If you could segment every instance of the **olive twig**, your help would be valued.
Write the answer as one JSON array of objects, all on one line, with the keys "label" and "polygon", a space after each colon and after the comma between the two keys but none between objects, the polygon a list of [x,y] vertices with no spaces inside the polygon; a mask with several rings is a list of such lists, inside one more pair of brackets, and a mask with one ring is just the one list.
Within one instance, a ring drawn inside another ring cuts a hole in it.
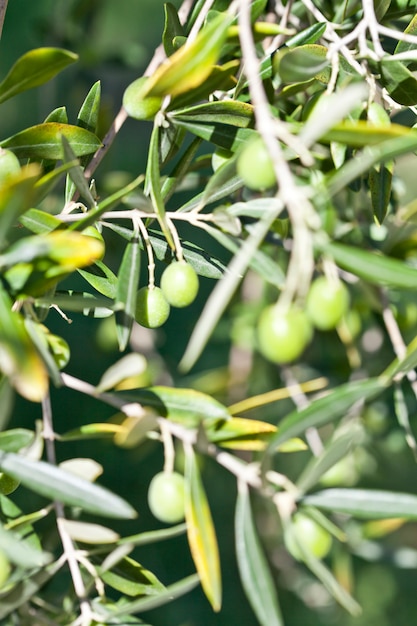
[{"label": "olive twig", "polygon": [[148,259],[148,283],[150,287],[154,287],[155,281],[155,264],[153,251],[148,232],[142,220],[137,216],[137,223],[142,236],[143,241],[145,246]]},{"label": "olive twig", "polygon": [[[55,501],[54,506],[56,514],[57,529],[60,537],[65,557],[70,571],[75,593],[78,599],[80,606],[80,618],[82,626],[90,626],[93,619],[92,610],[86,594],[86,590],[80,569],[75,547],[66,527],[65,522],[66,521],[63,504],[59,501]],[[53,421],[52,410],[49,393],[45,397],[42,402],[43,436],[44,438],[48,462],[53,465],[56,465],[56,457],[54,441],[56,437],[53,428]]]}]

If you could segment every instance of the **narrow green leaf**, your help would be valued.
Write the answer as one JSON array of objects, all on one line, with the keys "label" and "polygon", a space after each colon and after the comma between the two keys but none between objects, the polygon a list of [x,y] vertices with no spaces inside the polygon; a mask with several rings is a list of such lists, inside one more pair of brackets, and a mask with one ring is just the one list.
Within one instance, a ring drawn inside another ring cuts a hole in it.
[{"label": "narrow green leaf", "polygon": [[[78,164],[71,167],[69,172],[69,176],[82,198],[87,202],[89,208],[95,207],[96,203],[84,174],[82,167]],[[67,138],[62,134],[61,141],[62,139],[63,157],[65,163],[74,163],[77,158]],[[74,192],[71,188],[66,198],[67,203],[72,197]]]},{"label": "narrow green leaf", "polygon": [[160,171],[159,148],[159,143],[160,127],[155,123],[150,140],[145,183],[145,190],[150,193],[154,209],[157,214],[159,224],[166,239],[172,249],[175,250],[175,247],[166,217],[164,201],[161,189],[162,189]]},{"label": "narrow green leaf", "polygon": [[27,576],[16,585],[12,589],[7,595],[2,595],[0,606],[0,619],[3,619],[15,611],[20,607],[25,604],[62,568],[62,561],[60,560],[51,564],[30,576]]},{"label": "narrow green leaf", "polygon": [[326,395],[312,402],[305,408],[301,410],[295,410],[285,417],[278,425],[278,432],[276,436],[272,438],[268,448],[270,454],[274,454],[274,449],[289,438],[300,436],[310,427],[318,427],[341,417],[350,410],[355,403],[361,400],[366,400],[375,396],[382,392],[385,387],[384,383],[380,380],[375,378],[366,380],[363,380],[347,383],[336,388]]},{"label": "narrow green leaf", "polygon": [[34,461],[18,454],[2,452],[0,456],[0,466],[1,470],[11,475],[28,488],[51,500],[57,500],[65,504],[81,508],[87,512],[108,517],[127,519],[136,518],[136,512],[127,502],[115,494],[102,487],[84,480],[75,475],[42,461]]},{"label": "narrow green leaf", "polygon": [[226,40],[228,27],[233,19],[225,14],[220,14],[204,27],[192,43],[187,43],[178,50],[163,63],[150,78],[146,96],[164,96],[169,95],[174,96],[187,91],[203,83],[210,74],[213,66],[221,54],[223,45]]},{"label": "narrow green leaf", "polygon": [[212,424],[219,424],[226,420],[230,419],[230,415],[226,407],[217,400],[206,394],[193,389],[179,388],[175,388],[160,386],[153,386],[123,393],[123,396],[127,401],[138,402],[155,410],[159,415],[175,422],[177,422],[188,428],[196,428],[202,422],[208,425]]},{"label": "narrow green leaf", "polygon": [[128,244],[125,249],[118,275],[118,283],[116,295],[116,305],[121,304],[121,310],[116,312],[116,327],[120,350],[123,351],[126,347],[129,340],[132,326],[135,317],[136,301],[136,296],[138,289],[140,266],[140,248],[138,235],[134,234],[133,238]]},{"label": "narrow green leaf", "polygon": [[390,382],[397,378],[403,377],[410,371],[417,367],[417,338],[416,336],[407,347],[405,356],[401,359],[396,358],[386,369],[380,376]]},{"label": "narrow green leaf", "polygon": [[63,520],[63,525],[66,531],[73,540],[89,544],[113,544],[117,542],[119,538],[118,533],[108,528],[101,525],[90,523],[73,520],[68,520]]},{"label": "narrow green leaf", "polygon": [[290,49],[280,58],[278,70],[282,80],[287,83],[305,82],[316,76],[320,72],[321,72],[331,64],[327,56],[328,50],[323,46],[315,44],[306,44],[301,46]]},{"label": "narrow green leaf", "polygon": [[49,232],[58,228],[63,224],[57,217],[39,209],[31,208],[20,217],[20,224],[32,232],[38,234]]},{"label": "narrow green leaf", "polygon": [[252,514],[249,491],[247,485],[241,481],[239,485],[235,517],[235,529],[237,562],[243,587],[247,598],[261,626],[283,626],[283,621],[273,580],[255,525]]},{"label": "narrow green leaf", "polygon": [[231,60],[226,63],[213,66],[209,75],[204,82],[196,87],[173,98],[168,108],[169,111],[173,111],[179,108],[199,102],[208,100],[213,92],[218,90],[225,91],[232,89],[236,86],[236,82],[235,75],[237,72],[240,64],[238,60]]},{"label": "narrow green leaf", "polygon": [[108,613],[109,618],[118,616],[119,615],[124,616],[136,613],[140,613],[157,608],[164,605],[189,592],[199,584],[199,577],[196,573],[168,586],[158,594],[137,599],[130,602],[124,602],[121,607],[114,611]]},{"label": "narrow green leaf", "polygon": [[100,293],[106,297],[112,299],[116,299],[117,288],[118,284],[116,275],[101,261],[96,261],[95,264],[87,269],[78,269],[78,273],[93,287]]},{"label": "narrow green leaf", "polygon": [[242,128],[214,122],[212,123],[200,123],[196,121],[186,121],[181,119],[175,118],[174,122],[178,126],[187,130],[193,134],[224,149],[234,152],[252,138],[256,132],[254,129],[246,128]]},{"label": "narrow green leaf", "polygon": [[384,164],[371,168],[368,178],[371,196],[372,205],[374,216],[379,224],[382,224],[387,213],[388,208],[391,196],[392,181],[393,163],[391,162],[388,164]]},{"label": "narrow green leaf", "polygon": [[23,397],[35,402],[40,402],[46,394],[48,386],[48,377],[44,365],[31,341],[25,328],[22,316],[17,312],[12,310],[12,303],[7,293],[0,287],[0,341],[1,371],[9,378],[10,382]]},{"label": "narrow green leaf", "polygon": [[96,134],[98,125],[101,96],[101,84],[98,80],[91,88],[86,97],[79,111],[77,118],[77,126],[78,126]]},{"label": "narrow green leaf", "polygon": [[0,103],[24,91],[38,86],[48,81],[67,66],[75,62],[79,58],[76,54],[62,49],[45,47],[32,50],[26,53],[16,61],[7,75],[0,84]]},{"label": "narrow green leaf", "polygon": [[0,405],[2,409],[0,416],[0,430],[4,430],[12,414],[14,403],[15,396],[13,388],[6,377],[0,375]]},{"label": "narrow green leaf", "polygon": [[417,496],[412,494],[396,492],[362,489],[335,488],[320,491],[314,494],[302,497],[301,502],[307,506],[315,506],[321,510],[350,515],[357,518],[368,519],[383,519],[396,518],[417,519]]},{"label": "narrow green leaf", "polygon": [[323,250],[334,259],[337,265],[368,281],[372,284],[395,287],[406,289],[415,289],[417,285],[417,270],[399,259],[387,257],[381,254],[338,243],[331,243],[324,246]]},{"label": "narrow green leaf", "polygon": [[154,574],[145,568],[139,563],[130,557],[126,556],[113,567],[109,570],[102,572],[100,576],[106,584],[128,596],[154,596],[164,591],[165,587],[157,578]]},{"label": "narrow green leaf", "polygon": [[381,81],[391,97],[398,103],[408,107],[417,104],[417,80],[412,72],[400,61],[393,61],[385,62],[383,58],[380,63]]},{"label": "narrow green leaf", "polygon": [[38,568],[45,565],[51,561],[52,555],[34,548],[30,544],[17,534],[5,529],[1,524],[0,526],[0,548],[6,555],[10,561],[16,565],[27,569],[32,568]]},{"label": "narrow green leaf", "polygon": [[238,101],[229,100],[217,101],[205,103],[173,111],[170,115],[171,120],[196,121],[200,123],[214,123],[225,124],[242,128],[254,127],[254,107],[250,104]]},{"label": "narrow green leaf", "polygon": [[73,151],[77,157],[95,152],[101,145],[100,140],[92,133],[82,128],[75,126],[53,122],[49,122],[28,128],[0,142],[0,145],[4,148],[10,149],[20,158],[49,159],[59,160],[63,158],[63,153],[61,136],[65,136],[69,142]]},{"label": "narrow green leaf", "polygon": [[328,470],[348,454],[351,449],[363,442],[364,436],[363,429],[354,424],[349,427],[349,431],[335,437],[320,455],[312,458],[306,466],[296,482],[297,487],[301,492],[305,492],[312,488]]},{"label": "narrow green leaf", "polygon": [[31,444],[35,436],[33,431],[27,429],[21,428],[14,428],[0,433],[0,450],[7,452],[17,452],[21,449]]},{"label": "narrow green leaf", "polygon": [[216,325],[238,286],[271,225],[281,209],[281,205],[277,205],[276,211],[262,217],[254,226],[249,236],[244,242],[228,266],[228,271],[217,283],[210,295],[195,327],[179,366],[183,370],[189,370],[199,357]]},{"label": "narrow green leaf", "polygon": [[17,220],[29,209],[35,196],[35,183],[39,179],[40,171],[37,164],[32,164],[22,170],[19,176],[17,177],[8,184],[3,185],[0,190],[0,250],[5,246],[10,235],[9,230],[16,225]]},{"label": "narrow green leaf", "polygon": [[394,404],[395,412],[399,424],[404,431],[406,441],[413,454],[415,459],[417,459],[417,443],[410,424],[409,412],[405,396],[402,388],[398,382],[394,387]]},{"label": "narrow green leaf", "polygon": [[187,533],[190,549],[204,592],[214,611],[219,611],[221,607],[222,585],[221,580],[220,561],[216,536],[211,514],[208,502],[201,479],[197,461],[192,447],[186,447],[185,452],[185,477],[186,481],[185,500],[185,505],[187,528]]},{"label": "narrow green leaf", "polygon": [[141,354],[135,353],[131,353],[124,356],[118,361],[109,367],[102,376],[98,385],[97,389],[100,393],[114,388],[121,382],[127,378],[133,376],[141,375],[147,369],[147,359]]},{"label": "narrow green leaf", "polygon": [[67,292],[57,291],[50,295],[41,296],[34,299],[34,305],[38,307],[47,307],[56,306],[67,311],[79,312],[86,316],[98,318],[108,317],[113,314],[113,309],[115,308],[114,301],[103,297],[96,297],[87,292],[79,292],[69,291]]},{"label": "narrow green leaf", "polygon": [[179,19],[177,11],[175,7],[172,3],[168,2],[164,4],[165,19],[164,32],[163,30],[162,40],[165,52],[167,56],[170,56],[177,50],[173,44],[174,37],[186,35]]}]

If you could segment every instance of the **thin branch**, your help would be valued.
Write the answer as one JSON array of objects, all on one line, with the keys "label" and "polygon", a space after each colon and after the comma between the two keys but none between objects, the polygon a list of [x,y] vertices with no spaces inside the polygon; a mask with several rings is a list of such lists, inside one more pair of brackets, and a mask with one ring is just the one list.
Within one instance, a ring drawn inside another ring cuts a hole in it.
[{"label": "thin branch", "polygon": [[8,4],[8,0],[0,0],[0,39],[2,35],[2,33],[3,27]]},{"label": "thin branch", "polygon": [[[274,169],[279,188],[278,195],[282,200],[288,211],[294,232],[293,247],[287,274],[286,289],[281,293],[280,302],[287,307],[297,294],[306,295],[309,286],[314,266],[312,244],[312,239],[307,223],[314,220],[315,216],[314,210],[307,198],[305,191],[297,186],[280,144],[271,132],[271,128],[276,128],[279,134],[281,123],[272,115],[265,93],[259,71],[259,61],[257,56],[252,32],[250,14],[251,4],[250,0],[241,0],[239,18],[241,47],[244,63],[244,70],[248,79],[250,95],[255,111],[256,127],[263,139],[274,164]],[[285,135],[288,129],[283,128]]]},{"label": "thin branch", "polygon": [[[93,619],[92,612],[77,559],[76,550],[71,538],[65,526],[65,517],[64,508],[61,502],[55,500],[54,504],[56,515],[57,527],[60,537],[64,553],[70,572],[73,583],[74,590],[80,605],[80,614],[81,626],[90,626]],[[54,465],[56,464],[55,442],[55,436],[53,428],[53,423],[52,410],[49,393],[42,402],[43,432],[45,443],[48,462]]]}]

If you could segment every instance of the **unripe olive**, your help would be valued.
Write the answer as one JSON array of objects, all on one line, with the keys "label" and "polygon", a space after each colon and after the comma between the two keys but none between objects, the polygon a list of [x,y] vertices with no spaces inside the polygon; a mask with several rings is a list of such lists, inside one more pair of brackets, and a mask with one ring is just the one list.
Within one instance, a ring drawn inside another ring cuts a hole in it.
[{"label": "unripe olive", "polygon": [[313,325],[320,330],[331,330],[337,326],[347,311],[349,306],[350,299],[348,290],[343,282],[336,280],[331,280],[322,275],[313,282],[307,297],[306,306],[307,313]]},{"label": "unripe olive", "polygon": [[260,351],[266,358],[276,363],[288,363],[298,358],[312,338],[312,330],[310,322],[304,312],[295,306],[283,311],[278,309],[274,304],[266,308],[262,313],[258,323],[258,338]]},{"label": "unripe olive", "polygon": [[318,559],[323,559],[330,551],[332,544],[332,538],[329,532],[322,527],[314,520],[308,516],[301,513],[295,513],[292,520],[291,533],[286,536],[286,546],[291,555],[297,560],[303,560],[303,556],[298,544],[301,544],[307,551],[312,553]]},{"label": "unripe olive", "polygon": [[147,97],[146,95],[146,84],[148,80],[148,77],[141,77],[130,84],[125,91],[123,97],[123,106],[130,117],[141,120],[149,120],[154,118],[156,114],[160,109],[162,104],[162,98],[153,96]]},{"label": "unripe olive", "polygon": [[197,295],[199,287],[199,279],[193,267],[184,261],[172,262],[164,271],[161,278],[161,288],[166,299],[170,305],[178,308],[182,308],[191,304],[195,299]]},{"label": "unripe olive", "polygon": [[0,187],[9,182],[11,178],[12,178],[20,172],[21,167],[18,159],[12,151],[0,148]]},{"label": "unripe olive", "polygon": [[246,186],[253,190],[258,191],[264,190],[272,187],[276,184],[276,180],[273,163],[262,138],[258,137],[248,143],[239,155],[237,161],[237,172]]},{"label": "unripe olive", "polygon": [[165,297],[161,289],[157,287],[151,287],[147,286],[140,289],[137,293],[135,318],[138,323],[148,328],[156,328],[161,326],[165,323],[169,316],[170,310],[170,306]]},{"label": "unripe olive", "polygon": [[5,473],[0,471],[0,495],[8,495],[14,492],[18,487],[20,485],[20,481]]},{"label": "unripe olive", "polygon": [[176,472],[168,472],[164,471],[155,475],[151,481],[148,492],[148,501],[149,507],[153,515],[159,520],[165,523],[176,523],[182,521],[185,515],[185,484],[184,477],[180,474]]}]

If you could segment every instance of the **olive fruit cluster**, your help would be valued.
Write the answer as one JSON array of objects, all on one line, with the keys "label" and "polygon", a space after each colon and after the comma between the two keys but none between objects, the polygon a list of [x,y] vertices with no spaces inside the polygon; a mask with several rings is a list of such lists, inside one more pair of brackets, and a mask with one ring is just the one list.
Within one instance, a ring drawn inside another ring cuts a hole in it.
[{"label": "olive fruit cluster", "polygon": [[333,329],[339,324],[348,311],[349,303],[349,293],[343,282],[331,280],[323,276],[316,279],[312,284],[307,297],[305,310],[293,305],[284,311],[274,304],[265,308],[258,321],[258,343],[261,353],[272,362],[283,364],[296,360],[303,352],[313,337],[313,328],[325,331]]},{"label": "olive fruit cluster", "polygon": [[140,324],[148,328],[155,328],[159,327],[165,323],[169,316],[171,306],[181,308],[189,306],[195,299],[197,295],[199,287],[199,280],[194,268],[184,261],[177,261],[170,264],[164,271],[161,278],[161,283],[160,287],[150,286],[144,287],[139,290],[137,294],[135,319]]},{"label": "olive fruit cluster", "polygon": [[151,480],[148,491],[148,504],[151,511],[155,518],[165,523],[177,523],[183,520],[185,515],[185,481],[183,476],[177,472],[172,472],[164,471],[155,475]]}]

